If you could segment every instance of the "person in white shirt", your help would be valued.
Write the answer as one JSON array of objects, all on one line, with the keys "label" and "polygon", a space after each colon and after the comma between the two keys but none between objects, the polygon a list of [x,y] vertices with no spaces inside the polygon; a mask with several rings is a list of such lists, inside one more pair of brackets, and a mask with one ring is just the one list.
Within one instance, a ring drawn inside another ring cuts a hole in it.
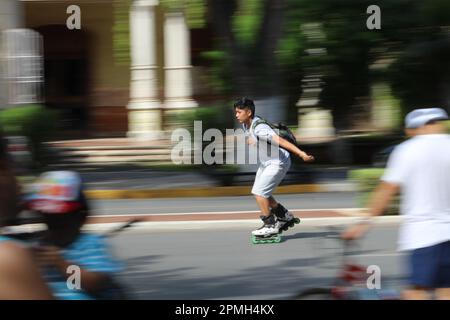
[{"label": "person in white shirt", "polygon": [[259,167],[255,179],[252,192],[261,211],[262,215],[263,227],[253,231],[251,235],[263,238],[278,235],[284,226],[295,218],[288,210],[278,203],[272,195],[275,189],[280,183],[291,166],[290,153],[302,158],[306,163],[314,160],[313,156],[307,154],[296,146],[278,135],[267,123],[255,124],[260,118],[255,115],[255,107],[254,103],[251,99],[241,98],[236,101],[234,105],[235,117],[243,126],[245,132],[249,134],[248,144],[258,147],[263,144],[276,146],[276,150],[275,154],[263,153],[259,153]]},{"label": "person in white shirt", "polygon": [[[377,189],[370,203],[370,216],[380,215],[384,212],[391,200],[400,191],[401,197],[400,213],[405,217],[399,231],[398,249],[409,253],[409,265],[410,269],[409,284],[411,288],[404,291],[404,299],[427,299],[434,293],[439,298],[450,300],[450,135],[446,133],[446,128],[441,120],[447,120],[448,116],[444,109],[437,108],[417,109],[409,113],[405,119],[406,132],[412,137],[395,148],[389,158],[386,170]],[[345,239],[350,240],[358,238],[364,234],[369,228],[370,218],[349,228],[341,235]]]}]

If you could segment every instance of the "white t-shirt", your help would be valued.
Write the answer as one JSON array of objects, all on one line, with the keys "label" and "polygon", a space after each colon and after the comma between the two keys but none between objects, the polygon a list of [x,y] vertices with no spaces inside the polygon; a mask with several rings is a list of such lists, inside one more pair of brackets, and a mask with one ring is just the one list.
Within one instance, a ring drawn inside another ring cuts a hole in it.
[{"label": "white t-shirt", "polygon": [[400,212],[406,218],[399,231],[399,250],[412,250],[433,245],[450,240],[450,135],[444,134],[434,134],[430,135],[419,135],[401,144],[395,148],[389,159],[386,171],[381,180],[391,183],[399,184],[401,188],[401,201]]},{"label": "white t-shirt", "polygon": [[253,139],[258,142],[258,148],[265,148],[269,149],[273,146],[276,146],[276,150],[275,154],[269,154],[266,152],[260,152],[260,159],[261,163],[266,164],[269,162],[275,163],[288,164],[290,159],[290,153],[286,150],[274,144],[268,144],[272,142],[272,138],[276,133],[268,124],[262,123],[258,125],[252,131],[253,124],[262,118],[255,116],[252,121],[250,128],[247,128],[245,124],[243,126],[245,132],[250,134]]}]

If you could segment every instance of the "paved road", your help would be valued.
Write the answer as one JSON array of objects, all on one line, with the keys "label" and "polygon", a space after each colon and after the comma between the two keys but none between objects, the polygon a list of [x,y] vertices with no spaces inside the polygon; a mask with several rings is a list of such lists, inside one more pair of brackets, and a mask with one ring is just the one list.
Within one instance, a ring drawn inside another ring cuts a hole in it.
[{"label": "paved road", "polygon": [[[87,189],[148,189],[173,188],[210,187],[221,185],[221,181],[218,176],[214,176],[193,170],[187,171],[162,171],[147,169],[139,169],[133,170],[125,168],[119,171],[81,171],[80,173]],[[335,182],[336,183],[348,182],[347,171],[352,169],[348,167],[338,167],[340,168],[303,166],[299,168],[293,166],[283,181],[283,184],[325,183]],[[242,168],[246,173],[233,177],[234,185],[252,185],[257,168],[257,166],[250,166],[248,169]]]},{"label": "paved road", "polygon": [[[244,223],[240,226],[194,230],[126,231],[110,239],[116,253],[126,264],[127,268],[122,277],[123,282],[129,287],[135,299],[288,299],[301,290],[310,286],[325,285],[331,282],[338,269],[341,257],[339,242],[334,238],[341,227],[300,225],[286,233],[284,243],[268,245],[250,245],[249,240],[250,225]],[[404,256],[397,253],[395,247],[397,232],[397,225],[383,225],[374,229],[360,242],[360,246],[352,252],[357,261],[366,265],[378,265],[382,272],[382,288],[401,286],[405,277],[402,269]]]},{"label": "paved road", "polygon": [[[258,210],[256,203],[253,197],[249,196],[241,197],[194,198],[155,199],[143,200],[139,199],[123,200],[92,200],[91,205],[93,210],[92,215],[99,215],[134,214],[194,213],[203,212],[248,211]],[[344,208],[352,208],[359,207],[356,193],[346,192],[337,192],[335,193],[318,193],[277,195],[276,199],[280,201],[286,207],[290,209],[321,209]]]}]

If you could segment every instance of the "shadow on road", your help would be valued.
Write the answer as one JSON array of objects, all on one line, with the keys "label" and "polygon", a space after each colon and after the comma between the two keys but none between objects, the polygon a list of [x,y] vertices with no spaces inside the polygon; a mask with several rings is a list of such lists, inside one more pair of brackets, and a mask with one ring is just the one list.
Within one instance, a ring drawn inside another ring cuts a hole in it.
[{"label": "shadow on road", "polygon": [[[263,245],[251,245],[247,233],[242,231],[210,232],[191,232],[167,234],[155,234],[148,237],[130,235],[129,243],[135,246],[144,241],[149,244],[148,250],[153,250],[150,245],[167,254],[147,254],[125,258],[124,262],[128,267],[122,277],[132,294],[132,298],[157,300],[168,299],[180,300],[201,299],[290,299],[305,288],[330,285],[338,270],[342,261],[342,248],[339,240],[340,228],[320,228],[318,232],[308,231],[284,235],[285,241],[279,244]],[[386,251],[371,241],[349,252],[350,255],[367,254],[375,256]],[[383,284],[397,283],[405,278],[391,272],[383,276]],[[388,261],[376,260],[391,266],[395,257],[387,257]],[[288,249],[289,254],[280,254]],[[169,237],[172,242],[168,242]]]}]

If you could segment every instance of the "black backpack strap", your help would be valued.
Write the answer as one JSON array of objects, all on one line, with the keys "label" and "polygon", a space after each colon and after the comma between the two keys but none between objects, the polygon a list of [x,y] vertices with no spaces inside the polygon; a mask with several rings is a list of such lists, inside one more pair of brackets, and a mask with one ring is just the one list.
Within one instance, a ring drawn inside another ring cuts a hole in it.
[{"label": "black backpack strap", "polygon": [[[256,127],[257,126],[261,124],[265,124],[270,125],[268,126],[272,128],[271,124],[266,120],[262,118],[259,119],[253,123],[252,124],[250,130],[253,135],[254,130]],[[259,137],[255,135],[256,139],[259,140]]]},{"label": "black backpack strap", "polygon": [[[252,124],[251,128],[251,132],[253,132],[256,127],[257,126],[261,124],[266,124],[273,130],[278,129],[272,123],[262,118],[260,118]],[[257,140],[259,141],[259,137],[255,135]],[[267,143],[270,144],[271,144],[271,142],[267,140]]]},{"label": "black backpack strap", "polygon": [[252,124],[252,129],[253,131],[256,127],[257,126],[261,124],[266,124],[270,126],[268,127],[272,127],[270,123],[266,120],[261,118],[259,119]]}]

